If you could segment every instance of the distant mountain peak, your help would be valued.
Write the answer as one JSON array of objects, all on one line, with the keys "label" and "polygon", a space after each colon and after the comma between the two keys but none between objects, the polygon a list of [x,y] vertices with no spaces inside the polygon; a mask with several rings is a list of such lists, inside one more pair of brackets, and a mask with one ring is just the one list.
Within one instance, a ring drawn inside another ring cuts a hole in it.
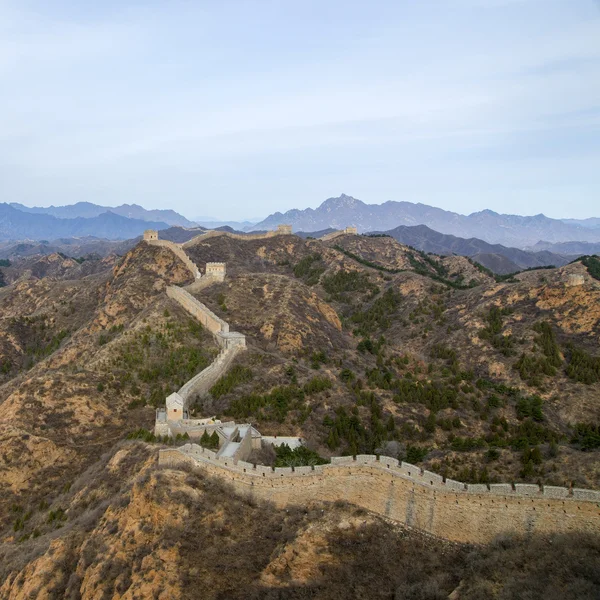
[{"label": "distant mountain peak", "polygon": [[339,197],[333,197],[328,199],[323,202],[319,208],[323,208],[327,209],[334,208],[353,208],[359,206],[364,206],[365,204],[361,201],[351,196],[342,193]]},{"label": "distant mountain peak", "polygon": [[489,209],[465,215],[419,203],[388,201],[381,204],[368,204],[342,192],[339,197],[329,198],[315,209],[289,210],[283,214],[276,212],[252,227],[256,230],[273,229],[281,223],[291,224],[296,231],[322,231],[330,228],[341,229],[350,224],[357,226],[359,232],[386,231],[398,226],[426,225],[436,231],[464,238],[478,238],[492,244],[501,244],[513,247],[531,246],[542,238],[553,243],[574,240],[579,241],[600,242],[600,227],[594,228],[592,223],[586,227],[549,218],[543,215],[526,216],[499,214]]}]

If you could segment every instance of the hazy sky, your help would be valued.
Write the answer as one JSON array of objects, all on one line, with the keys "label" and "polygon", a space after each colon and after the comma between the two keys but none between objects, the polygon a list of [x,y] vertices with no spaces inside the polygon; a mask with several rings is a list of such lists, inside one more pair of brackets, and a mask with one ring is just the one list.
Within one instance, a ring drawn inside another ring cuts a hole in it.
[{"label": "hazy sky", "polygon": [[373,204],[393,199],[421,202],[465,213],[487,208],[497,211],[565,217],[600,216],[600,3],[596,0],[233,0],[191,1],[113,0],[0,0],[0,202],[20,202],[30,205],[66,204],[82,200],[111,205],[134,201],[149,208],[174,208],[189,217],[208,215],[231,219],[264,216],[273,211],[314,206],[343,192]]}]

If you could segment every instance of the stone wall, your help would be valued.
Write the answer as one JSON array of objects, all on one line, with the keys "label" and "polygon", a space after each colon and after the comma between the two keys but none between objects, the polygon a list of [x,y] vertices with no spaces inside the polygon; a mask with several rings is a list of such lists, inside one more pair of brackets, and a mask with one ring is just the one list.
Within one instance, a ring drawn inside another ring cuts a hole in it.
[{"label": "stone wall", "polygon": [[258,233],[238,234],[225,231],[220,231],[210,230],[203,234],[196,236],[183,244],[184,248],[196,245],[203,242],[203,241],[211,238],[224,236],[241,240],[254,240],[267,239],[281,235],[286,235],[286,233],[279,231],[270,231],[262,233]]},{"label": "stone wall", "polygon": [[169,286],[166,291],[167,295],[178,303],[189,313],[206,327],[212,334],[229,333],[229,327],[228,323],[216,316],[211,310],[185,290],[176,286]]},{"label": "stone wall", "polygon": [[336,231],[326,234],[320,238],[318,238],[322,241],[329,241],[345,234],[343,231]]},{"label": "stone wall", "polygon": [[207,262],[205,270],[205,277],[213,278],[217,281],[224,281],[226,274],[226,263],[222,262]]},{"label": "stone wall", "polygon": [[179,245],[167,240],[151,239],[146,241],[151,245],[156,246],[165,247],[171,250],[185,265],[192,274],[195,279],[199,279],[201,275],[196,265],[187,255]]},{"label": "stone wall", "polygon": [[253,447],[252,428],[247,426],[246,432],[242,439],[239,447],[234,455],[234,459],[239,462],[240,459],[247,458],[251,454]]},{"label": "stone wall", "polygon": [[213,363],[207,367],[187,382],[177,393],[186,400],[192,395],[197,394],[201,396],[208,394],[209,390],[213,387],[220,377],[224,375],[236,356],[240,351],[244,350],[244,346],[234,346],[222,350]]},{"label": "stone wall", "polygon": [[467,485],[449,480],[415,466],[386,457],[364,456],[335,458],[328,465],[290,469],[264,467],[228,458],[218,458],[212,453],[191,443],[180,448],[160,450],[159,464],[174,467],[187,464],[229,481],[238,492],[272,502],[280,508],[290,505],[305,505],[310,502],[344,500],[405,525],[457,542],[484,543],[503,532],[560,532],[581,531],[600,532],[600,492],[551,487],[541,489],[537,486],[504,484],[496,486]]},{"label": "stone wall", "polygon": [[358,235],[357,228],[353,226],[349,226],[342,230],[331,232],[319,238],[322,241],[329,241],[335,239],[344,235]]}]

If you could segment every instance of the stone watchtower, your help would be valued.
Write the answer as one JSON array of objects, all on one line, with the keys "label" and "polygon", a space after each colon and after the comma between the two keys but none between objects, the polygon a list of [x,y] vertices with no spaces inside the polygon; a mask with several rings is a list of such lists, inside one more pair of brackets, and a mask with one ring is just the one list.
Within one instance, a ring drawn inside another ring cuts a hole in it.
[{"label": "stone watchtower", "polygon": [[222,262],[207,262],[206,267],[205,276],[210,277],[218,281],[224,281],[226,274],[226,263]]},{"label": "stone watchtower", "polygon": [[357,227],[355,226],[349,226],[345,228],[344,231],[345,234],[356,235],[358,234]]},{"label": "stone watchtower", "polygon": [[143,237],[144,241],[153,241],[158,240],[158,231],[149,229],[144,231]]},{"label": "stone watchtower", "polygon": [[291,235],[292,233],[292,225],[286,224],[279,224],[277,227],[277,233],[283,235]]}]

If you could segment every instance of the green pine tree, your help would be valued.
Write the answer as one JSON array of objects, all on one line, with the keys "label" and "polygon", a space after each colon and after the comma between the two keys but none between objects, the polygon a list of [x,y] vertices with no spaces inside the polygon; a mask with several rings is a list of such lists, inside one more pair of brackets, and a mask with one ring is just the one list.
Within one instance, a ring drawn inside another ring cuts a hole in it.
[{"label": "green pine tree", "polygon": [[204,447],[209,447],[210,445],[210,437],[206,429],[200,439],[200,445]]}]

